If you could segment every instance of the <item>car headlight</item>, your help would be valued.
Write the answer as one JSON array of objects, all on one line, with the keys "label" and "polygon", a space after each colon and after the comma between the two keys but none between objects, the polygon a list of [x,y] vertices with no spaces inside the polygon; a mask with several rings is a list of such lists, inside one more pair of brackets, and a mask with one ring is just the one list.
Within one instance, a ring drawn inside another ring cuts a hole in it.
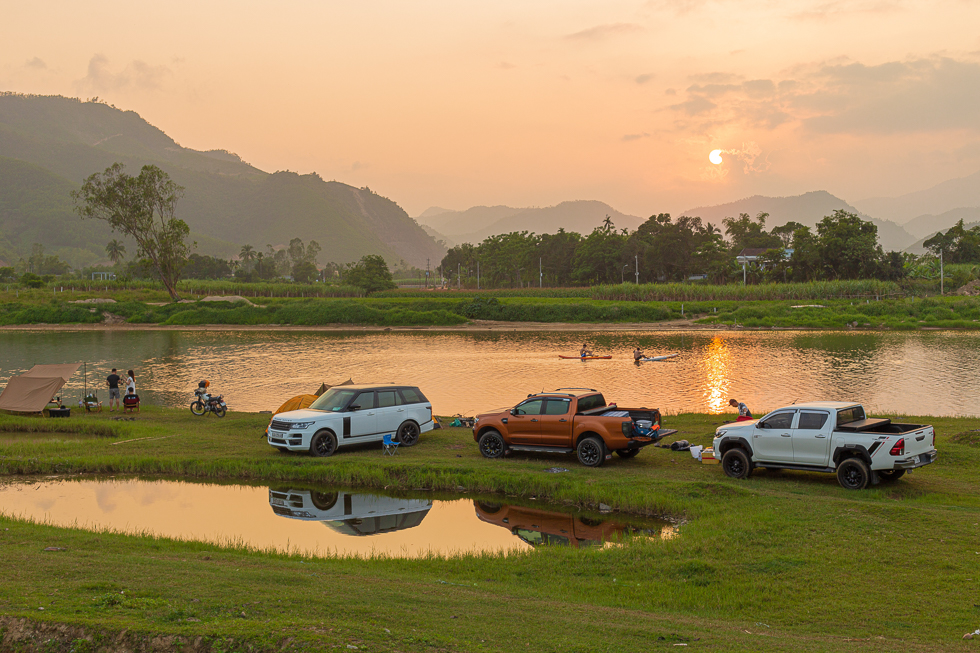
[{"label": "car headlight", "polygon": [[480,418],[478,417],[477,416],[474,420],[474,425],[480,421]]},{"label": "car headlight", "polygon": [[291,424],[290,427],[291,430],[300,430],[308,428],[314,424],[314,422],[296,422]]}]

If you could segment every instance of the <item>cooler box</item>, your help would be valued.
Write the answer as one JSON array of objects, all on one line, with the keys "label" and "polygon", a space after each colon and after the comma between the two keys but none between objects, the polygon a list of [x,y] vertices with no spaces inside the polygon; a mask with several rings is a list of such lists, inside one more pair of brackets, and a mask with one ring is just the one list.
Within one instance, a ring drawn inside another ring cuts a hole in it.
[{"label": "cooler box", "polygon": [[713,448],[709,447],[702,450],[701,455],[701,462],[704,464],[718,464],[719,460],[715,457],[715,453]]}]

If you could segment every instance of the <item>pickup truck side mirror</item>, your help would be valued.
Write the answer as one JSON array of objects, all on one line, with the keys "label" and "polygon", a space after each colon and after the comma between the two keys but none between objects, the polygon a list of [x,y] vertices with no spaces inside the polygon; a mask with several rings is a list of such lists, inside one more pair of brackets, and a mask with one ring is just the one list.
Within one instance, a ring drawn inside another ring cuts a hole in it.
[{"label": "pickup truck side mirror", "polygon": [[509,413],[513,416],[514,416],[518,414],[516,408],[514,408],[509,411]]}]

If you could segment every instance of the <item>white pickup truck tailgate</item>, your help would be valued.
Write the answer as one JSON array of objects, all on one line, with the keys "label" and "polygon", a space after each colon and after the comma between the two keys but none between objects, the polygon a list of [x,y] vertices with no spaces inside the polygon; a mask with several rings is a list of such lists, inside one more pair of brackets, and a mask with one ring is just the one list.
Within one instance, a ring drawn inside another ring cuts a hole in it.
[{"label": "white pickup truck tailgate", "polygon": [[872,457],[874,469],[912,468],[933,462],[935,452],[934,439],[934,429],[930,426],[926,426],[910,433],[899,435],[889,435],[882,443]]}]

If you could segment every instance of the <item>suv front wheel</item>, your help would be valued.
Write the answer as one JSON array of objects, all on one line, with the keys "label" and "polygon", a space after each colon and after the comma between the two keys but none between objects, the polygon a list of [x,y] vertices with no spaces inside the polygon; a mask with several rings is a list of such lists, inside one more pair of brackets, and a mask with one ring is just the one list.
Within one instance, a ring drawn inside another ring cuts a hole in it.
[{"label": "suv front wheel", "polygon": [[498,431],[494,430],[489,430],[480,437],[478,445],[482,455],[487,458],[498,458],[503,456],[506,447],[502,437]]},{"label": "suv front wheel", "polygon": [[731,448],[723,455],[721,463],[723,470],[728,477],[739,479],[744,479],[750,477],[752,470],[751,463],[748,456],[744,450],[740,448]]}]

